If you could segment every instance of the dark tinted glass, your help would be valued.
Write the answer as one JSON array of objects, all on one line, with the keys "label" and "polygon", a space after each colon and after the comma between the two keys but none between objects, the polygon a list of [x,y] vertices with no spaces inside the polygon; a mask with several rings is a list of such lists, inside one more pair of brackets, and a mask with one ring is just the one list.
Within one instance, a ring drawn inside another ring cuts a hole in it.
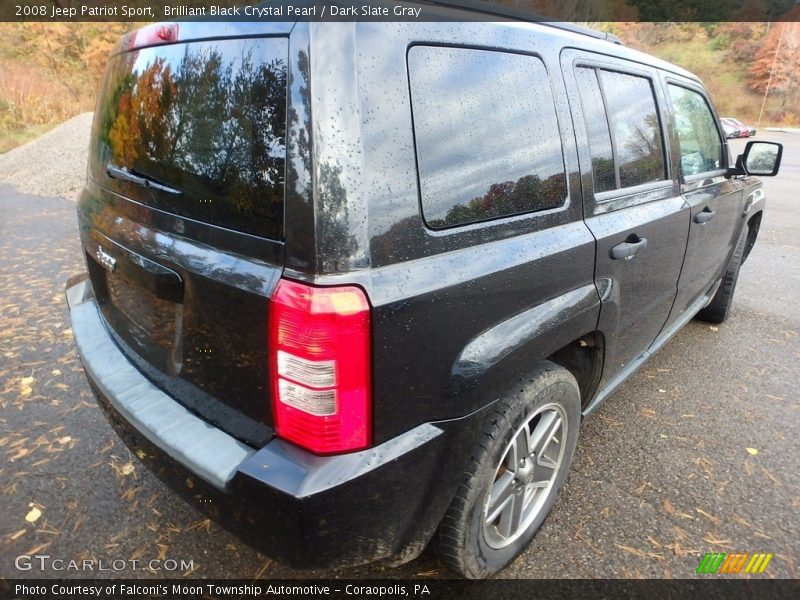
[{"label": "dark tinted glass", "polygon": [[[277,238],[282,237],[286,114],[286,63],[288,48],[286,39],[263,39],[189,43],[148,48],[114,57],[106,76],[98,118],[95,122],[93,176],[132,199],[182,216],[262,236]],[[117,179],[106,179],[105,172],[109,166],[119,167],[181,191],[180,196]]]},{"label": "dark tinted glass", "polygon": [[712,113],[705,100],[700,94],[679,86],[669,85],[669,91],[675,115],[675,122],[680,145],[681,157],[681,171],[684,176],[689,176],[719,169],[721,164],[721,140]]},{"label": "dark tinted glass", "polygon": [[611,139],[604,104],[595,70],[590,68],[577,68],[576,74],[586,126],[592,160],[592,168],[595,192],[602,192],[617,188]]},{"label": "dark tinted glass", "polygon": [[598,70],[605,98],[613,135],[617,161],[619,166],[620,184],[622,188],[658,181],[665,180],[665,166],[660,125],[653,91],[649,80],[643,77],[602,70]]},{"label": "dark tinted glass", "polygon": [[566,183],[560,138],[549,80],[543,64],[535,57],[471,49],[417,46],[410,49],[408,59],[423,214],[430,227],[441,228],[527,212],[549,209],[563,205],[566,197]]}]

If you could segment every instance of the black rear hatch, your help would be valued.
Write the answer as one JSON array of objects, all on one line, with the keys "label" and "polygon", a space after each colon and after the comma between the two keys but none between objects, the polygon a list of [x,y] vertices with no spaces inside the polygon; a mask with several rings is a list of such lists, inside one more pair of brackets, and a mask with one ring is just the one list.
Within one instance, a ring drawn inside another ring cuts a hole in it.
[{"label": "black rear hatch", "polygon": [[144,373],[190,409],[226,431],[257,447],[272,437],[267,351],[268,301],[282,269],[288,38],[272,37],[182,42],[124,51],[110,59],[95,117],[87,187],[80,200],[81,233],[93,286],[107,324],[120,347]]}]

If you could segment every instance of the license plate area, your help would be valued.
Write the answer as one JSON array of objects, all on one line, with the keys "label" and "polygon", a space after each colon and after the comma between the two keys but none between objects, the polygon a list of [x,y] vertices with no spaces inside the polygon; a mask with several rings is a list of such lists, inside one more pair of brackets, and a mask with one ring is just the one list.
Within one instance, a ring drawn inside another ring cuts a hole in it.
[{"label": "license plate area", "polygon": [[123,275],[116,273],[106,273],[106,287],[108,291],[108,300],[120,313],[143,331],[155,344],[170,352],[175,346],[176,320],[176,310],[177,304],[158,298],[149,290],[138,286]]},{"label": "license plate area", "polygon": [[175,375],[181,370],[181,346],[179,336],[183,310],[182,304],[160,298],[152,291],[120,270],[109,272],[91,254],[87,253],[87,264],[98,304],[108,325],[121,340],[140,356],[159,370]]}]

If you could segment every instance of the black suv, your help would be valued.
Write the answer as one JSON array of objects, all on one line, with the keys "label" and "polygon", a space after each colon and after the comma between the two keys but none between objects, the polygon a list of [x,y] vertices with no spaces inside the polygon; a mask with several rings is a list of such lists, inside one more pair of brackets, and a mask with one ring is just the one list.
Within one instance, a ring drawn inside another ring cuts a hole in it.
[{"label": "black suv", "polygon": [[259,549],[296,567],[351,565],[381,559],[410,561],[433,539],[446,563],[467,577],[486,577],[506,565],[533,538],[566,478],[582,421],[694,315],[719,323],[728,316],[740,266],[755,242],[765,202],[760,182],[751,176],[776,174],[782,147],[753,141],[732,168],[722,128],[701,81],[682,69],[632,50],[587,29],[531,23],[186,23],[153,24],[125,37],[109,62],[94,122],[88,179],[77,208],[88,273],[69,280],[67,291],[75,337],[89,380],[112,424],[140,458],[187,499]]}]

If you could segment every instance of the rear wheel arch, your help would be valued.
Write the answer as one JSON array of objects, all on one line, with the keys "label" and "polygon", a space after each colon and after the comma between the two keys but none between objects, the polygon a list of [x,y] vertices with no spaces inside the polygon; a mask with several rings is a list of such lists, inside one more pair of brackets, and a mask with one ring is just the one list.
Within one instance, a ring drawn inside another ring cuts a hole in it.
[{"label": "rear wheel arch", "polygon": [[581,405],[582,409],[586,408],[597,391],[601,378],[605,352],[605,336],[598,330],[589,332],[570,342],[548,356],[546,359],[568,370],[576,380],[580,389]]},{"label": "rear wheel arch", "polygon": [[[438,554],[452,569],[469,578],[482,578],[490,576],[505,566],[527,546],[547,516],[560,489],[566,479],[575,450],[581,418],[578,382],[567,369],[544,359],[492,406],[476,438],[470,459],[464,468],[459,486],[434,538],[434,544]],[[515,512],[510,508],[501,510],[493,504],[507,499],[515,506],[520,503],[520,511],[533,511],[519,514],[515,525],[506,527],[502,524],[505,512]],[[527,433],[525,449],[532,452],[521,461],[516,442],[523,430]],[[538,465],[545,465],[541,473]]]}]

